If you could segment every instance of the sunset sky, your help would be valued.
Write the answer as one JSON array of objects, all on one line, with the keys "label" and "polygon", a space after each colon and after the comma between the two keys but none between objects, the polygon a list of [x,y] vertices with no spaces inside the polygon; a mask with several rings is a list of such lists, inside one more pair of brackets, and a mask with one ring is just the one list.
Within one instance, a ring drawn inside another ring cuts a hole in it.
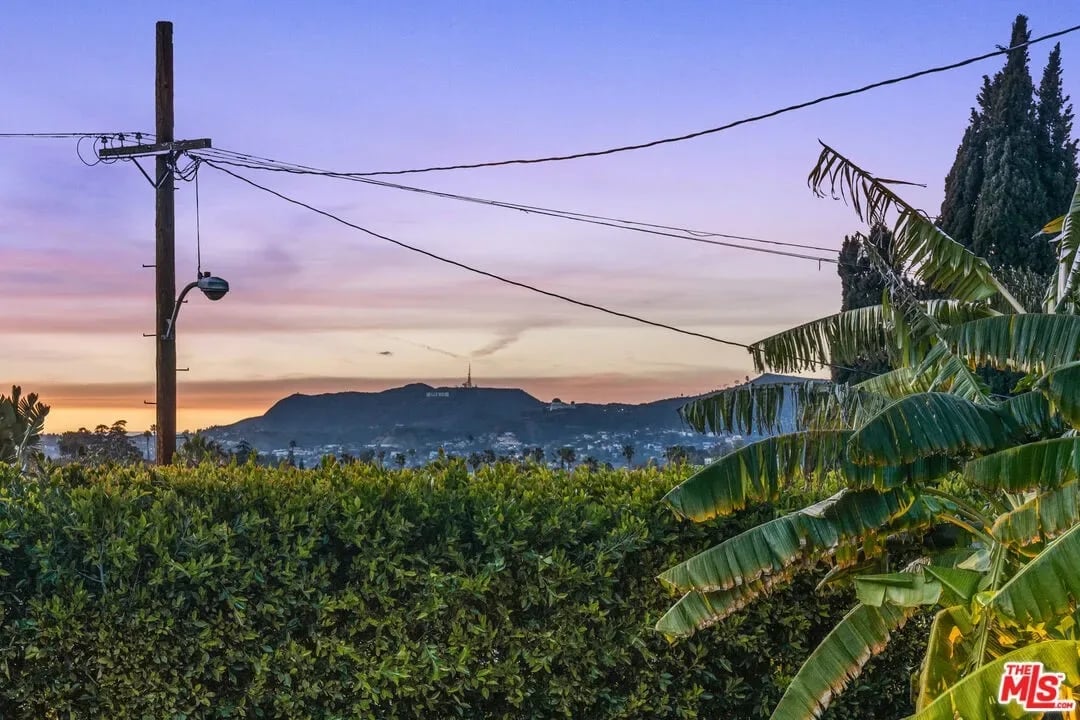
[{"label": "sunset sky", "polygon": [[[864,2],[460,2],[28,3],[6,4],[0,58],[1,132],[153,130],[154,21],[174,21],[177,137],[211,137],[216,147],[345,171],[369,171],[592,150],[699,130],[803,100],[982,53],[1007,42],[1014,14],[1026,12],[1035,36],[1078,23],[1080,12],[1061,0],[1023,3],[970,0],[887,6]],[[218,304],[193,295],[178,325],[179,426],[192,429],[256,415],[287,394],[388,388],[409,382],[461,383],[471,360],[476,383],[521,387],[544,400],[639,401],[707,391],[753,372],[746,352],[595,313],[461,271],[363,235],[204,168],[200,180],[203,265],[231,282],[232,292]],[[850,207],[813,197],[805,183],[822,139],[875,173],[927,184],[903,194],[933,214],[982,77],[1002,67],[1000,58],[676,145],[580,161],[407,176],[406,182],[442,191],[833,248],[860,226]],[[153,270],[153,192],[131,164],[83,166],[70,140],[0,140],[0,392],[17,383],[52,405],[51,433],[125,418],[134,430],[153,423],[153,339]],[[645,235],[321,178],[248,173],[258,181],[394,238],[545,289],[711,335],[747,343],[839,308],[836,266]],[[194,187],[182,182],[177,195],[178,287],[195,277]],[[1066,91],[1080,97],[1080,33],[1062,38]],[[1031,48],[1036,83],[1052,44]]]}]

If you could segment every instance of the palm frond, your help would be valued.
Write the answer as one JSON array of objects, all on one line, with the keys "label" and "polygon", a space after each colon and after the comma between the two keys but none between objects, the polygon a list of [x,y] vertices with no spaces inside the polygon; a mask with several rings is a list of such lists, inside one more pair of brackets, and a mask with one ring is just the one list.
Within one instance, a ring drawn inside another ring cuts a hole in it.
[{"label": "palm frond", "polygon": [[861,576],[854,579],[857,598],[863,604],[876,607],[886,604],[902,607],[915,607],[936,604],[943,601],[950,604],[960,601],[969,601],[975,593],[984,573],[948,567],[936,566],[923,562],[917,564],[916,569],[903,572]]},{"label": "palm frond", "polygon": [[[805,323],[754,343],[751,349],[757,371],[787,373],[808,371],[828,364],[843,365],[855,363],[868,354],[887,352],[893,361],[911,363],[925,353],[929,344],[927,332],[916,332],[909,326],[900,309],[890,304],[881,304],[841,312]],[[918,302],[916,311],[937,323],[951,326],[976,319],[994,316],[997,312],[984,303],[968,303],[951,298]]]},{"label": "palm frond", "polygon": [[1080,593],[1080,574],[1076,570],[1080,565],[1080,525],[1076,525],[1046,546],[1041,553],[1012,576],[994,595],[990,602],[990,606],[998,617],[1020,627],[1036,626],[1075,611]]},{"label": "palm frond", "polygon": [[750,504],[775,501],[783,487],[816,475],[820,477],[843,464],[850,431],[838,430],[792,433],[763,439],[734,450],[696,473],[670,491],[664,499],[680,516],[699,522],[742,509]]},{"label": "palm frond", "polygon": [[776,501],[783,490],[793,485],[825,480],[829,473],[838,473],[846,487],[859,489],[871,487],[887,489],[906,483],[919,483],[942,477],[952,469],[952,464],[941,457],[921,459],[895,466],[875,466],[857,465],[846,459],[847,444],[853,433],[848,430],[825,430],[794,433],[767,438],[739,448],[700,470],[669,492],[664,499],[679,516],[698,522],[733,513],[753,504]]},{"label": "palm frond", "polygon": [[1058,249],[1058,280],[1052,283],[1045,302],[1046,312],[1063,312],[1066,308],[1067,303],[1075,304],[1077,300],[1077,292],[1080,288],[1080,264],[1077,256],[1080,249],[1080,185],[1078,183],[1066,215],[1060,218],[1060,223],[1054,228],[1056,221],[1043,228],[1043,232],[1058,232],[1055,242]]},{"label": "palm frond", "polygon": [[924,530],[939,522],[938,518],[945,513],[954,513],[957,508],[951,501],[925,494],[919,494],[907,510],[889,522],[885,529],[889,536],[893,536],[908,533],[913,533]]},{"label": "palm frond", "polygon": [[956,605],[942,609],[937,613],[932,624],[925,654],[919,675],[919,692],[916,706],[917,710],[922,710],[956,683],[961,678],[961,668],[965,666],[968,649],[964,647],[963,640],[972,634],[974,626],[969,609],[964,605]]},{"label": "palm frond", "polygon": [[32,450],[39,444],[44,430],[45,420],[51,408],[40,402],[37,393],[30,393],[17,402],[17,414],[23,427],[23,432],[18,445],[16,461],[22,468],[27,461]]},{"label": "palm frond", "polygon": [[738,585],[755,581],[764,576],[783,572],[794,563],[811,558],[823,558],[833,553],[844,544],[852,544],[884,526],[910,508],[915,498],[914,492],[907,488],[897,488],[881,493],[874,490],[852,491],[844,490],[823,501],[754,527],[707,550],[662,573],[659,578],[664,584],[681,591],[697,590],[707,592],[729,589]]},{"label": "palm frond", "polygon": [[51,408],[39,401],[37,393],[31,393],[23,397],[20,386],[13,386],[10,398],[0,394],[0,462],[10,463],[24,469],[35,447],[39,444],[44,428],[45,419]]},{"label": "palm frond", "polygon": [[1050,400],[1043,394],[1036,392],[1026,392],[1003,400],[996,407],[1002,415],[1015,424],[1019,431],[1033,438],[1039,438],[1060,435],[1066,428],[1061,417],[1055,410]]},{"label": "palm frond", "polygon": [[659,619],[654,628],[669,640],[690,635],[713,625],[745,607],[759,597],[769,592],[772,588],[789,580],[801,566],[794,565],[782,572],[763,576],[755,580],[723,590],[705,591],[689,590]]},{"label": "palm frond", "polygon": [[872,393],[854,386],[838,384],[818,392],[811,402],[801,406],[798,416],[799,427],[806,429],[853,429],[861,425],[879,412],[891,402],[890,398]]},{"label": "palm frond", "polygon": [[758,372],[772,371],[781,373],[800,372],[831,364],[852,364],[867,354],[884,351],[888,345],[891,323],[880,304],[841,312],[802,324],[754,343],[750,348]]},{"label": "palm frond", "polygon": [[1003,490],[1007,492],[1018,492],[1045,487],[1052,488],[1080,477],[1080,437],[1064,437],[1044,440],[1013,447],[969,461],[964,467],[963,474],[968,482],[990,490]]},{"label": "palm frond", "polygon": [[851,457],[856,462],[881,465],[897,465],[930,455],[953,455],[969,452],[986,452],[1007,446],[1016,436],[1018,423],[1013,418],[996,407],[979,405],[952,394],[931,392],[913,395],[894,402],[856,432],[850,440]]},{"label": "palm frond", "polygon": [[921,573],[902,572],[874,575],[865,575],[854,578],[857,600],[865,606],[879,607],[886,605],[908,608],[937,604],[941,597],[942,585],[933,578],[927,578]]},{"label": "palm frond", "polygon": [[830,382],[823,380],[808,379],[800,383],[760,384],[749,383],[720,391],[692,401],[681,407],[679,412],[684,421],[699,433],[771,434],[799,429],[795,418],[829,394]]},{"label": "palm frond", "polygon": [[893,632],[902,626],[911,614],[910,610],[891,606],[873,607],[858,604],[834,627],[807,659],[790,683],[771,716],[772,720],[803,720],[819,717],[828,706],[832,698],[843,691],[851,681],[857,677],[869,659],[885,649]]},{"label": "palm frond", "polygon": [[[1054,367],[1036,382],[1034,386],[1036,390],[1050,399],[1054,408],[1058,412],[1075,428],[1080,428],[1080,362],[1072,362],[1060,366]],[[1080,236],[1080,228],[1076,233]]]},{"label": "palm frond", "polygon": [[988,263],[955,241],[892,191],[887,184],[856,165],[823,142],[823,150],[808,179],[811,189],[820,196],[830,195],[841,198],[850,203],[860,218],[869,224],[884,223],[891,215],[896,214],[893,230],[894,240],[891,249],[893,262],[918,280],[951,297],[969,302],[976,302],[998,294],[1005,296],[1019,313],[1025,311],[993,274]]},{"label": "palm frond", "polygon": [[992,525],[991,533],[997,540],[1011,547],[1021,548],[1053,539],[1080,523],[1080,483],[1074,480],[1063,484],[1058,488],[1040,493],[1013,510],[998,516]]},{"label": "palm frond", "polygon": [[[1058,235],[1062,232],[1065,216],[1063,215],[1055,218],[1044,225],[1036,236],[1040,234],[1049,234]],[[1055,242],[1059,239],[1055,237]]]},{"label": "palm frond", "polygon": [[851,429],[860,425],[885,407],[892,398],[855,386],[816,379],[806,379],[799,382],[760,384],[745,384],[693,400],[679,409],[684,421],[698,432],[769,435],[802,431]]},{"label": "palm frond", "polygon": [[947,602],[969,602],[975,595],[984,576],[981,572],[943,565],[936,565],[931,563],[924,566],[921,570],[940,584]]},{"label": "palm frond", "polygon": [[954,353],[946,342],[940,341],[934,344],[915,370],[916,375],[923,379],[929,391],[946,391],[970,401],[984,404],[990,402],[990,391],[985,381]]},{"label": "palm frond", "polygon": [[1030,372],[1045,372],[1049,369],[1069,363],[1080,358],[1080,316],[1029,313],[1027,314],[1005,315],[974,320],[946,330],[946,335],[955,353],[972,365],[989,364],[996,368]]},{"label": "palm frond", "polygon": [[1065,640],[1054,640],[1026,646],[1006,654],[984,665],[956,682],[906,720],[954,720],[959,717],[968,720],[999,720],[1004,712],[1009,712],[1009,717],[1022,717],[1025,713],[1017,706],[1000,706],[994,700],[998,695],[1006,663],[1039,662],[1054,672],[1063,673],[1065,686],[1071,688],[1080,687],[1080,642]]},{"label": "palm frond", "polygon": [[920,375],[911,367],[901,367],[858,383],[853,387],[859,390],[894,400],[913,394],[931,391],[932,378],[924,374]]}]

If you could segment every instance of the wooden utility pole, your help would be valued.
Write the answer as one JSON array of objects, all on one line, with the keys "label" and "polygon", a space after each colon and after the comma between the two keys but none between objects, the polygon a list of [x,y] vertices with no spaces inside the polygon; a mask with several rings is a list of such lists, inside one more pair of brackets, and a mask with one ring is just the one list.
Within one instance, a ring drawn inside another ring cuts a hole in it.
[{"label": "wooden utility pole", "polygon": [[[167,332],[176,294],[175,281],[175,215],[173,170],[175,163],[175,152],[156,157],[156,175],[157,180],[155,224],[156,232],[156,397],[156,422],[158,430],[156,449],[156,463],[163,465],[170,464],[176,448],[176,354],[175,335]],[[174,139],[173,35],[171,22],[159,21],[156,25],[156,65],[155,94],[156,140],[158,144],[172,143]]]},{"label": "wooden utility pole", "polygon": [[210,139],[175,142],[174,135],[173,31],[172,22],[160,21],[156,23],[156,59],[155,92],[156,142],[152,144],[103,149],[98,155],[103,158],[129,158],[137,163],[137,157],[156,156],[155,177],[149,178],[156,191],[155,216],[156,244],[155,274],[156,278],[156,463],[170,464],[176,449],[176,356],[175,333],[168,333],[175,302],[176,285],[175,272],[175,234],[174,175],[177,159],[184,151],[211,147]]}]

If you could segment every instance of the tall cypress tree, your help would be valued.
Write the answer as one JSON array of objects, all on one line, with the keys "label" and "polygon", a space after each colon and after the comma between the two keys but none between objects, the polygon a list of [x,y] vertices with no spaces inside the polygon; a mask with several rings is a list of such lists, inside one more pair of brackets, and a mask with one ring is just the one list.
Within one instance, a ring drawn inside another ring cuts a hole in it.
[{"label": "tall cypress tree", "polygon": [[1073,110],[1068,98],[1063,92],[1060,44],[1056,44],[1050,55],[1038,91],[1036,114],[1040,151],[1039,160],[1046,200],[1043,210],[1043,218],[1048,221],[1066,212],[1072,198],[1078,173],[1077,152],[1077,141],[1072,139]]},{"label": "tall cypress tree", "polygon": [[[993,267],[1026,267],[1043,275],[1052,272],[1055,262],[1053,251],[1044,238],[1031,238],[1044,223],[1045,192],[1039,162],[1038,129],[1033,99],[1034,89],[1028,68],[1027,46],[1009,52],[1005,68],[998,79],[986,124],[987,137],[983,184],[976,203],[972,250],[988,260]],[[1019,15],[1014,23],[1010,48],[1028,42],[1027,16]]]},{"label": "tall cypress tree", "polygon": [[[864,242],[870,242],[888,263],[892,262],[892,233],[884,225],[876,225],[871,231],[869,239],[859,235],[845,236],[839,255],[837,271],[841,279],[842,299],[842,312],[882,303],[885,281],[880,272],[873,264],[863,247]],[[851,369],[832,368],[832,380],[839,383],[862,381],[891,369],[886,354],[882,352],[869,354],[850,365]]]},{"label": "tall cypress tree", "polygon": [[[845,237],[839,255],[837,272],[841,279],[842,301],[842,312],[881,303],[885,282],[879,271],[874,267],[861,245],[867,239],[859,234]],[[870,240],[880,249],[887,251],[891,241],[891,234],[885,227],[877,226],[872,230]]]},{"label": "tall cypress tree", "polygon": [[[945,183],[945,195],[937,223],[949,235],[991,262],[1010,291],[1029,309],[1036,309],[1048,279],[1057,264],[1051,244],[1032,235],[1048,221],[1066,211],[1078,176],[1078,145],[1071,137],[1073,110],[1062,90],[1060,46],[1054,46],[1036,96],[1028,65],[1029,57],[1026,47],[1009,52],[1005,67],[991,78],[984,75],[977,101]],[[843,309],[853,309],[878,302],[884,285],[860,250],[858,237],[847,237],[841,250],[839,271],[843,289]],[[856,377],[845,371],[833,371],[834,380],[854,382],[887,369],[883,358],[867,358],[856,365],[862,372]],[[1008,394],[1020,375],[983,368],[979,372],[997,394]],[[1011,48],[1029,40],[1026,15],[1018,15],[1012,26]],[[935,295],[925,287],[912,288],[924,299]],[[891,236],[885,242],[886,250],[891,243]]]},{"label": "tall cypress tree", "polygon": [[974,232],[976,204],[983,184],[987,137],[987,119],[995,92],[995,83],[1000,76],[999,72],[993,81],[987,76],[983,76],[983,86],[977,98],[977,108],[972,108],[970,120],[945,183],[945,194],[938,223],[943,230],[958,242],[967,246],[971,245]]}]

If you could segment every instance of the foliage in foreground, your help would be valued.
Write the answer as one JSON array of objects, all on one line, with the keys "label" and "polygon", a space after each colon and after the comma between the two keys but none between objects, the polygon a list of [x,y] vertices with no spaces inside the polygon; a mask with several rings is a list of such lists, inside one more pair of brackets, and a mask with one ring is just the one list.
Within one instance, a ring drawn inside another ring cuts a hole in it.
[{"label": "foliage in foreground", "polygon": [[[1064,216],[1046,226],[1060,261],[1059,274],[1045,290],[1042,313],[1028,312],[992,271],[990,263],[956,242],[895,194],[890,187],[826,145],[809,179],[814,192],[845,197],[872,228],[893,218],[892,264],[872,252],[870,258],[888,282],[882,303],[813,321],[750,346],[759,369],[788,372],[810,369],[821,363],[845,364],[876,353],[886,354],[894,371],[856,383],[806,382],[789,396],[775,386],[729,390],[687,406],[685,416],[699,428],[720,431],[777,430],[780,406],[795,401],[802,431],[768,438],[727,455],[676,487],[666,498],[677,513],[694,520],[708,520],[781,495],[788,487],[830,475],[843,485],[831,498],[754,527],[665,571],[660,580],[683,595],[656,627],[667,635],[684,636],[718,622],[823,560],[833,564],[833,581],[854,585],[858,602],[806,661],[774,710],[773,718],[804,720],[818,716],[918,609],[938,608],[919,676],[916,718],[990,718],[1006,712],[987,697],[960,690],[993,685],[996,662],[1016,651],[1047,664],[1049,672],[1064,672],[1076,691],[1080,676],[1070,672],[1080,651],[1077,610],[1080,584],[1080,191]],[[889,538],[938,532],[943,525],[959,530],[953,546],[898,565],[890,552]],[[982,364],[1023,373],[1012,398],[994,396],[974,369]],[[944,299],[921,301],[895,268],[944,295]],[[1069,668],[1052,665],[1067,656]]]},{"label": "foliage in foreground", "polygon": [[21,469],[37,459],[37,447],[44,429],[44,422],[50,408],[39,401],[37,395],[33,392],[23,397],[20,386],[13,386],[11,396],[0,395],[0,463],[13,465]]},{"label": "foliage in foreground", "polygon": [[[816,578],[808,577],[769,601],[737,614],[709,637],[670,645],[651,630],[667,601],[654,576],[694,547],[724,539],[775,515],[761,506],[718,523],[697,525],[678,521],[659,501],[679,470],[564,472],[500,464],[470,475],[461,460],[417,470],[389,471],[361,464],[306,470],[242,467],[57,469],[43,482],[6,470],[0,488],[0,718],[78,718],[624,718],[763,717],[807,654],[837,619],[851,596],[811,593]],[[920,647],[900,645],[885,671],[867,673],[861,688],[832,710],[831,718],[888,717],[904,704]]]}]

